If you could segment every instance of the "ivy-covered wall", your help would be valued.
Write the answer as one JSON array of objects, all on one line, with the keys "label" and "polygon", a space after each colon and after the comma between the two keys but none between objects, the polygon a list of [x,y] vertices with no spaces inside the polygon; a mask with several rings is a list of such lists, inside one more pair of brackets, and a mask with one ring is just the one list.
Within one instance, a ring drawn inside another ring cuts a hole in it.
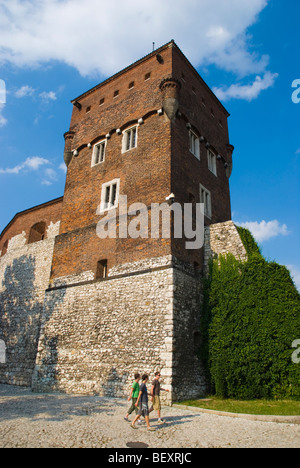
[{"label": "ivy-covered wall", "polygon": [[296,339],[300,339],[300,296],[287,269],[274,262],[269,262],[264,259],[250,232],[241,228],[237,228],[248,255],[247,262],[241,262],[231,255],[220,256],[211,262],[209,276],[205,279],[204,290],[204,306],[202,322],[202,332],[205,344],[202,353],[211,387],[211,391],[222,397],[245,399],[264,398],[300,398],[300,364],[293,363],[292,356],[293,352],[292,344]]}]

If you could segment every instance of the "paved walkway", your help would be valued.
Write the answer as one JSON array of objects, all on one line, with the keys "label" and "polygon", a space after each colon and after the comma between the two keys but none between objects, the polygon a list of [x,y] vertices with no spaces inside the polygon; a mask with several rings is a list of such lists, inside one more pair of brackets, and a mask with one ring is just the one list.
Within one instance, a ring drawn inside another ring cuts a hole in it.
[{"label": "paved walkway", "polygon": [[93,448],[120,448],[146,446],[153,448],[212,448],[216,447],[239,448],[247,447],[300,448],[300,425],[248,420],[210,414],[204,414],[176,407],[163,409],[167,424],[161,426],[157,424],[157,419],[154,414],[151,422],[156,431],[152,433],[147,432],[145,425],[140,426],[138,430],[133,430],[123,418],[128,405],[126,401],[98,397],[76,396],[49,394],[33,394],[30,390],[0,385],[0,447],[15,447],[34,448],[43,447]]}]

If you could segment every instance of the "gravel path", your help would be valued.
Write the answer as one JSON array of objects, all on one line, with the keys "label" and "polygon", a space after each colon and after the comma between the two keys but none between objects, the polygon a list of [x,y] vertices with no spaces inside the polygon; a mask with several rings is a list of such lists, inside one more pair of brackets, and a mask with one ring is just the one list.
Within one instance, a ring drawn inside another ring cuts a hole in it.
[{"label": "gravel path", "polygon": [[127,401],[97,397],[76,396],[49,394],[33,394],[30,390],[0,385],[0,447],[44,448],[48,447],[85,448],[119,448],[134,447],[140,444],[154,448],[211,448],[215,447],[240,448],[247,447],[300,448],[300,425],[255,421],[200,413],[178,408],[164,408],[163,414],[166,419],[166,424],[161,426],[157,424],[157,419],[154,415],[151,422],[156,431],[152,433],[147,432],[145,425],[140,426],[138,430],[133,430],[123,418],[128,406]]}]

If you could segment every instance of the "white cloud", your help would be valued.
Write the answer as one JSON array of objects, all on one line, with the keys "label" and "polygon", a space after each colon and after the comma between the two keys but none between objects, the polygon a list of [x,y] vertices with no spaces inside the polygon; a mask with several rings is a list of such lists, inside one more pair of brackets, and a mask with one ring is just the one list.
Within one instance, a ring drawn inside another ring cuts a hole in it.
[{"label": "white cloud", "polygon": [[46,159],[39,157],[30,157],[32,158],[27,158],[27,160],[25,162],[25,166],[30,169],[33,170],[37,170],[41,167],[40,166],[46,165],[51,163]]},{"label": "white cloud", "polygon": [[7,120],[2,114],[3,111],[5,106],[4,104],[0,104],[0,128],[5,126],[7,124]]},{"label": "white cloud", "polygon": [[60,170],[63,171],[64,174],[68,173],[67,172],[67,168],[65,163],[61,163],[59,167]]},{"label": "white cloud", "polygon": [[6,102],[6,84],[4,80],[0,79],[0,128],[6,125],[7,123],[7,119],[2,115]]},{"label": "white cloud", "polygon": [[244,75],[251,73],[261,74],[265,71],[268,61],[267,56],[260,56],[252,51],[251,37],[247,34],[248,28],[255,23],[259,14],[266,6],[269,0],[166,0],[152,0],[148,2],[137,0],[44,0],[0,0],[0,63],[8,62],[20,67],[35,66],[54,60],[66,63],[77,68],[82,75],[94,74],[109,75],[150,52],[152,48],[152,42],[156,40],[156,46],[166,43],[173,37],[195,66],[213,63],[222,68]]},{"label": "white cloud", "polygon": [[284,236],[289,235],[290,232],[285,224],[280,224],[278,220],[273,220],[268,222],[264,221],[258,222],[248,222],[242,223],[236,222],[236,224],[242,227],[249,229],[250,231],[258,242],[263,242],[275,237],[283,235]]},{"label": "white cloud", "polygon": [[[41,157],[36,156],[28,158],[23,162],[11,168],[0,169],[0,174],[15,174],[15,175],[28,173],[31,172],[38,172],[39,170],[40,184],[49,186],[51,185],[59,180],[59,175],[57,171],[52,167],[50,167],[54,165],[49,160]],[[58,169],[62,170],[63,163]]]},{"label": "white cloud", "polygon": [[0,104],[5,104],[6,102],[6,84],[4,80],[0,79]]},{"label": "white cloud", "polygon": [[51,185],[58,180],[58,176],[55,170],[51,168],[47,168],[44,173],[44,177],[41,183],[42,185],[46,185],[50,186]]},{"label": "white cloud", "polygon": [[[36,88],[35,90],[32,86],[24,85],[14,93],[17,98],[23,98],[28,96],[32,96],[37,93],[36,92]],[[52,91],[48,92],[44,91],[40,93],[39,92],[38,97],[45,103],[49,103],[47,102],[53,101],[57,99],[56,92]]]},{"label": "white cloud", "polygon": [[56,93],[52,91],[49,92],[43,92],[39,94],[39,96],[42,100],[43,101],[47,103],[51,101],[57,100]]},{"label": "white cloud", "polygon": [[246,35],[248,34],[242,34],[236,37],[222,48],[218,49],[207,58],[209,63],[217,64],[219,67],[225,70],[234,72],[241,76],[245,76],[249,74],[254,74],[263,73],[266,69],[269,63],[269,56],[265,55],[259,56],[257,53],[248,51],[248,47],[251,42],[251,38]]},{"label": "white cloud", "polygon": [[15,92],[15,96],[18,98],[22,98],[28,96],[32,96],[34,94],[35,90],[35,89],[27,85],[23,86]]},{"label": "white cloud", "polygon": [[262,91],[267,89],[273,86],[277,77],[279,76],[277,73],[273,74],[269,72],[266,72],[263,77],[257,76],[255,80],[252,84],[245,85],[239,84],[234,84],[227,88],[213,88],[213,90],[216,95],[220,100],[225,101],[232,99],[241,99],[249,101],[249,102],[257,98]]},{"label": "white cloud", "polygon": [[300,269],[298,266],[292,265],[287,265],[287,268],[290,270],[291,274],[291,275],[298,290],[299,292],[300,290]]},{"label": "white cloud", "polygon": [[19,174],[20,172],[27,171],[37,171],[41,166],[50,164],[50,162],[46,159],[39,157],[35,157],[27,158],[24,162],[12,168],[8,168],[4,169],[0,168],[0,174]]},{"label": "white cloud", "polygon": [[49,180],[45,179],[44,178],[41,182],[41,185],[50,186],[54,183],[53,182]]}]

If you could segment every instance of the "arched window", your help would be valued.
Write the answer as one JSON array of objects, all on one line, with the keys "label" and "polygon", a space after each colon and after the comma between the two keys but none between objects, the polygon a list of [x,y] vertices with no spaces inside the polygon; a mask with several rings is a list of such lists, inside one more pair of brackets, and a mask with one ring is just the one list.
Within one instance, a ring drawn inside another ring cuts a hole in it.
[{"label": "arched window", "polygon": [[8,239],[4,244],[2,249],[1,256],[3,256],[7,253],[8,247]]},{"label": "arched window", "polygon": [[6,346],[4,341],[2,340],[0,340],[0,364],[5,364],[6,362]]},{"label": "arched window", "polygon": [[28,244],[31,244],[39,241],[44,240],[46,231],[46,224],[45,222],[41,222],[36,224],[31,228],[31,230],[30,231]]},{"label": "arched window", "polygon": [[107,260],[106,259],[98,262],[97,265],[96,279],[102,279],[107,278],[108,274],[107,264]]}]

